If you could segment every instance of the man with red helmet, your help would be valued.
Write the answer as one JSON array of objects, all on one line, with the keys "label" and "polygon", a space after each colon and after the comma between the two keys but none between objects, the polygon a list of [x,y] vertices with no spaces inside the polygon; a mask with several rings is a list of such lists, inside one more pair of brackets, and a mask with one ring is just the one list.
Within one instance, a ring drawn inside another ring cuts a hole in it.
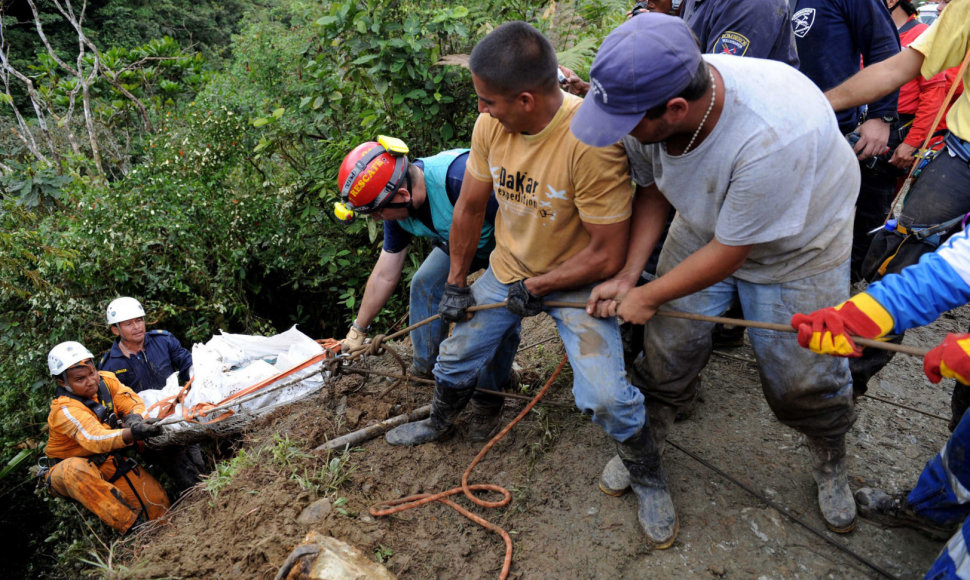
[{"label": "man with red helmet", "polygon": [[[414,324],[436,314],[449,272],[448,238],[455,204],[460,193],[468,154],[468,149],[449,150],[430,157],[408,161],[408,147],[399,139],[382,136],[375,142],[366,142],[353,149],[345,158],[338,173],[338,183],[344,203],[337,206],[336,215],[347,221],[357,213],[384,221],[384,244],[379,257],[368,279],[357,315],[346,337],[341,343],[344,352],[359,347],[365,340],[371,324],[397,287],[412,239],[416,236],[430,239],[434,247],[412,279],[410,290],[410,323]],[[409,370],[414,376],[430,377],[441,343],[448,334],[448,323],[438,319],[411,332],[413,362]],[[478,388],[499,391],[509,387],[513,359],[519,343],[519,332],[509,331],[492,361],[483,366],[478,378]],[[480,393],[472,399],[468,437],[473,440],[486,440],[498,424],[504,398]],[[489,255],[494,247],[494,223],[497,205],[493,194],[481,228],[481,237],[469,272],[487,267]]]}]

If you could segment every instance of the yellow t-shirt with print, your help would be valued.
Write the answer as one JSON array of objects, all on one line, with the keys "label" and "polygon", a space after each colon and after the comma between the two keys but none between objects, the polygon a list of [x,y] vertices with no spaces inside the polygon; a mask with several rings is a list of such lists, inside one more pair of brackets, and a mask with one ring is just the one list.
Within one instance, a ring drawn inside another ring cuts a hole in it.
[{"label": "yellow t-shirt with print", "polygon": [[506,284],[551,271],[586,247],[591,238],[582,223],[611,224],[628,219],[632,212],[632,187],[626,154],[620,144],[602,148],[589,147],[573,137],[569,124],[583,99],[564,93],[563,103],[551,122],[540,133],[533,135],[508,133],[499,122],[487,114],[480,115],[475,125],[466,169],[475,179],[492,182],[499,209],[495,224],[496,247],[489,258],[492,271],[499,281]]},{"label": "yellow t-shirt with print", "polygon": [[[927,79],[947,69],[960,65],[970,46],[970,0],[952,0],[932,26],[908,46],[925,56],[920,73]],[[970,141],[970,74],[969,66],[962,79],[964,91],[956,100],[947,114],[946,119],[948,129],[961,139]]]}]

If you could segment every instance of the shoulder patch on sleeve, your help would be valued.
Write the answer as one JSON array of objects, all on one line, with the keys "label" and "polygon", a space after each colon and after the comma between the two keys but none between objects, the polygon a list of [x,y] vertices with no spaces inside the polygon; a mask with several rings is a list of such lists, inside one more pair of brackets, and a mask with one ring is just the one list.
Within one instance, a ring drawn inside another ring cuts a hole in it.
[{"label": "shoulder patch on sleeve", "polygon": [[170,331],[164,330],[151,330],[150,332],[149,330],[149,334],[156,335],[171,335]]},{"label": "shoulder patch on sleeve", "polygon": [[745,36],[739,33],[731,31],[726,31],[717,40],[710,51],[715,54],[729,54],[743,57],[750,45],[750,40]]}]

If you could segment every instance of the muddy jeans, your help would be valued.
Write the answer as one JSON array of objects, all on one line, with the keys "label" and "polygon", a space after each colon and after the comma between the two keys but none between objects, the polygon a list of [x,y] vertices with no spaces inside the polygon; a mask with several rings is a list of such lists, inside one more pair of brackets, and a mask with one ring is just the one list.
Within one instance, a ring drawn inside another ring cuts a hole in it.
[{"label": "muddy jeans", "polygon": [[[845,433],[855,420],[847,359],[817,355],[799,346],[794,333],[748,328],[749,338],[759,365],[763,392],[771,409],[781,422],[812,437],[832,436]],[[674,310],[716,316],[724,313],[738,296],[745,319],[788,325],[795,312],[810,312],[839,303],[848,298],[849,263],[847,261],[833,269],[807,278],[776,284],[757,284],[731,277],[691,295],[667,303],[660,310]],[[634,383],[643,389],[648,401],[655,401],[681,408],[694,398],[699,374],[709,359],[712,349],[711,331],[714,324],[656,316],[646,323],[644,352],[634,365],[631,375]],[[689,253],[668,242],[660,261],[659,274],[668,272]]]},{"label": "muddy jeans", "polygon": [[[437,313],[450,268],[450,257],[442,249],[436,247],[429,254],[413,277],[410,289],[410,313],[409,323],[413,325]],[[482,365],[477,384],[479,388],[501,392],[510,375],[520,339],[518,328],[515,328],[501,341],[493,359],[490,363]],[[431,323],[410,331],[410,335],[413,347],[413,361],[417,371],[430,373],[438,356],[440,345],[447,336],[450,325],[438,318]],[[476,393],[475,398],[478,402],[489,406],[500,405],[502,397],[480,393]]]},{"label": "muddy jeans", "polygon": [[[601,319],[588,316],[583,308],[548,308],[544,311],[553,318],[569,358],[574,377],[573,392],[576,405],[617,441],[625,441],[642,429],[646,421],[643,395],[626,380],[619,328],[615,318]],[[456,324],[452,336],[442,343],[434,374],[439,384],[447,388],[464,389],[474,385],[481,368],[487,364],[512,330],[517,336],[522,318],[502,307],[476,312],[471,320]],[[477,305],[505,301],[509,285],[500,283],[489,268],[471,287]],[[568,301],[585,303],[592,286],[570,291],[555,292],[545,297],[546,301]]]}]

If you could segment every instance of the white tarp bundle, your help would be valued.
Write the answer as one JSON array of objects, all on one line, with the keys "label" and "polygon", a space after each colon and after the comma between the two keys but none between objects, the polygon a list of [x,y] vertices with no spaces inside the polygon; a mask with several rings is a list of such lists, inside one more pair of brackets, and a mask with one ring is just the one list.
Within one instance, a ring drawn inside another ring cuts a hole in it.
[{"label": "white tarp bundle", "polygon": [[[225,333],[215,336],[205,344],[195,344],[192,349],[194,377],[191,387],[184,400],[164,422],[183,418],[185,409],[191,409],[201,403],[217,404],[236,393],[293,368],[324,352],[321,346],[294,327],[280,334],[268,337]],[[230,408],[237,415],[255,415],[294,401],[323,387],[326,373],[321,373],[322,361],[281,378],[252,394],[241,397],[249,400]],[[146,390],[139,393],[148,409],[158,401],[175,396],[180,390],[176,373],[169,378],[165,387],[159,390]],[[185,421],[168,425],[165,430],[171,435],[205,426]],[[157,417],[163,405],[149,412],[148,417]],[[153,438],[152,443],[165,444],[165,437]],[[212,418],[204,416],[195,420],[205,421]],[[274,388],[287,383],[293,383],[285,388]],[[223,411],[216,411],[213,416],[218,416]],[[259,392],[267,393],[258,397]]]}]

